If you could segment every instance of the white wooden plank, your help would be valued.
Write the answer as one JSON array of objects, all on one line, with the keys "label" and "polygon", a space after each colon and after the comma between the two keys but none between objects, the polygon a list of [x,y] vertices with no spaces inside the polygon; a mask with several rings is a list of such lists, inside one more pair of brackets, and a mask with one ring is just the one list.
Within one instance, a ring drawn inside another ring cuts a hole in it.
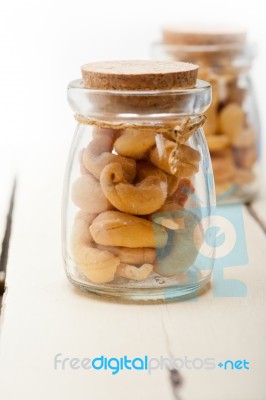
[{"label": "white wooden plank", "polygon": [[262,162],[261,160],[260,179],[260,192],[256,199],[251,203],[251,211],[253,212],[255,217],[260,221],[261,225],[265,231],[266,233],[266,178],[265,180],[266,172],[266,148],[263,153]]},{"label": "white wooden plank", "polygon": [[[120,373],[114,376],[108,371],[54,370],[54,356],[59,353],[66,357],[91,357],[99,355],[119,357],[124,355],[158,357],[172,355],[177,358],[215,357],[216,361],[229,358],[236,359],[245,358],[250,361],[252,367],[250,371],[196,370],[180,370],[185,380],[180,393],[182,400],[234,400],[263,399],[266,395],[264,384],[264,362],[266,354],[265,342],[266,338],[266,271],[265,236],[252,217],[244,210],[249,259],[248,266],[226,268],[226,278],[244,280],[249,291],[246,298],[214,298],[211,290],[196,301],[150,305],[120,304],[82,293],[70,285],[66,280],[63,272],[60,248],[60,212],[61,186],[65,160],[58,158],[58,149],[42,149],[42,159],[38,155],[28,160],[20,180],[7,281],[8,289],[2,323],[0,362],[0,377],[1,395],[8,400],[23,398],[43,400],[50,399],[107,399],[170,399],[174,397],[167,369],[153,371],[150,375],[140,371]],[[38,161],[38,170],[31,167]]]},{"label": "white wooden plank", "polygon": [[[11,195],[14,182],[14,173],[11,168],[7,168],[6,160],[0,157],[0,172],[1,170],[0,177],[0,244],[2,243],[4,236],[6,227],[8,211],[9,211]],[[0,247],[0,256],[1,254],[1,245]]]},{"label": "white wooden plank", "polygon": [[0,147],[0,208],[0,297],[2,294],[4,289],[5,273],[6,266],[8,254],[8,250],[7,248],[10,236],[9,232],[10,228],[10,221],[11,215],[9,215],[11,211],[11,199],[13,190],[15,175],[14,177],[14,172],[10,164],[10,160],[8,158],[8,153],[3,152],[3,148]]}]

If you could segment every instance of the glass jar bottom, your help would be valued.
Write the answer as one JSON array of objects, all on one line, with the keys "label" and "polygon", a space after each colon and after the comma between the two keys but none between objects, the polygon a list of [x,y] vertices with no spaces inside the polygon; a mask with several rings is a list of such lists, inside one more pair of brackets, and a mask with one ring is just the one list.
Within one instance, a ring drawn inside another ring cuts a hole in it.
[{"label": "glass jar bottom", "polygon": [[212,275],[210,271],[200,271],[196,266],[191,267],[187,272],[176,276],[168,277],[162,276],[156,273],[152,273],[149,278],[142,281],[128,280],[124,278],[118,277],[110,283],[106,284],[95,284],[91,282],[73,266],[73,275],[68,272],[67,277],[72,284],[83,291],[96,294],[110,298],[110,297],[118,299],[137,302],[140,301],[155,301],[159,300],[172,301],[184,300],[199,296],[210,280]]}]

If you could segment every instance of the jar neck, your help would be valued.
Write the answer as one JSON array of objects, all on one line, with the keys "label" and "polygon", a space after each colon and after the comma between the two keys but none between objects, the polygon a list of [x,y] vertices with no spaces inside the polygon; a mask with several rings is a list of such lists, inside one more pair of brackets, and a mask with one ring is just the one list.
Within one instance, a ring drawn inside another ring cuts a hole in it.
[{"label": "jar neck", "polygon": [[200,71],[210,71],[219,74],[233,74],[237,75],[248,72],[252,66],[256,53],[256,46],[252,43],[209,45],[181,45],[158,43],[153,44],[153,54],[156,58],[171,59],[179,61],[180,60],[187,62],[191,62],[199,65],[200,68],[199,73],[200,79],[202,76]]},{"label": "jar neck", "polygon": [[245,75],[249,74],[252,65],[238,65],[240,66],[234,65],[212,65],[202,64],[204,65],[199,65],[200,69],[199,70],[199,78],[205,80],[209,80],[211,77],[227,75],[238,77],[240,75]]},{"label": "jar neck", "polygon": [[137,122],[137,123],[116,121],[102,120],[91,118],[86,117],[76,114],[75,119],[82,125],[89,125],[107,129],[119,130],[124,129],[135,127],[139,129],[145,129],[146,132],[150,128],[153,132],[155,127],[158,134],[164,134],[165,136],[175,140],[180,139],[180,141],[185,143],[188,138],[196,131],[202,127],[206,121],[206,116],[202,115],[192,116],[184,116],[177,119],[173,119],[166,121],[157,122],[150,124],[150,125],[142,121]]},{"label": "jar neck", "polygon": [[211,100],[211,85],[206,82],[198,80],[195,88],[187,89],[160,91],[125,91],[93,90],[84,88],[82,80],[77,80],[70,83],[68,87],[68,99],[70,106],[76,115],[82,116],[88,119],[121,123],[139,123],[139,122],[148,124],[163,121],[179,120],[181,118],[187,116],[195,116],[203,114],[209,107]]}]

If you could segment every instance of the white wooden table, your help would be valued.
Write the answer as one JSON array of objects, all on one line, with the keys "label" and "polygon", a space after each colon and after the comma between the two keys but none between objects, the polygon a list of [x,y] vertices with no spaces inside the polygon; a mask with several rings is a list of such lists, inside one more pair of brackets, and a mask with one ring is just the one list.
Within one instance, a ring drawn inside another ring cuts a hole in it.
[{"label": "white wooden table", "polygon": [[[59,145],[42,147],[42,157],[36,153],[29,157],[19,180],[8,266],[7,286],[1,320],[0,385],[0,399],[9,400],[25,399],[30,400],[89,400],[123,399],[158,400],[166,399],[197,400],[266,400],[265,372],[266,352],[266,235],[252,213],[265,222],[265,197],[252,204],[252,212],[243,206],[249,261],[247,266],[226,268],[226,278],[238,279],[246,283],[248,293],[246,297],[214,297],[212,289],[194,301],[152,305],[124,304],[106,300],[97,296],[85,294],[74,288],[65,278],[61,258],[60,227],[61,185],[66,157],[58,158]],[[182,385],[174,385],[175,374],[166,368],[152,371],[122,371],[115,375],[108,370],[54,369],[54,359],[59,352],[62,358],[90,358],[103,355],[109,357],[171,357],[182,359],[213,358],[218,361],[245,359],[250,362],[250,370],[225,370],[216,366],[214,370],[179,368],[183,381]]]},{"label": "white wooden table", "polygon": [[[1,170],[0,179],[0,306],[1,304],[1,297],[4,289],[4,285],[6,272],[6,267],[8,259],[9,241],[10,241],[12,222],[12,214],[14,202],[15,184],[15,176],[13,171],[8,162],[8,157],[4,157],[1,152],[2,157],[0,157],[0,172]],[[0,140],[0,149],[2,144]]]}]

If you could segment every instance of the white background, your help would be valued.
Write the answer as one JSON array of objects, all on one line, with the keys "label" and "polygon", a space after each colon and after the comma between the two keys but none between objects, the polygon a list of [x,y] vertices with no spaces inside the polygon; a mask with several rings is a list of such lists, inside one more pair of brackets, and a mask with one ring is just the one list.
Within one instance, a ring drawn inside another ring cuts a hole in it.
[{"label": "white background", "polygon": [[21,171],[29,156],[39,146],[56,146],[58,150],[66,153],[70,143],[74,128],[72,113],[66,102],[66,86],[69,81],[80,76],[79,66],[89,61],[111,59],[146,59],[151,56],[150,44],[160,38],[160,25],[172,23],[217,23],[243,25],[247,27],[252,37],[258,42],[259,54],[253,69],[253,75],[261,112],[263,126],[265,126],[265,114],[264,107],[266,87],[265,80],[266,50],[266,23],[262,0],[224,0],[219,2],[212,0],[136,0],[132,1],[112,0],[77,0],[73,1],[65,0],[1,0],[0,9],[0,158],[5,160],[5,165]]},{"label": "white background", "polygon": [[[141,314],[137,306],[129,312],[112,303],[96,302],[88,310],[88,300],[85,296],[73,294],[65,283],[61,266],[59,216],[63,170],[75,125],[72,113],[66,101],[66,88],[69,81],[80,76],[80,66],[88,61],[111,59],[145,59],[150,57],[150,43],[160,38],[160,26],[169,23],[216,23],[245,25],[258,43],[259,53],[253,73],[264,128],[266,115],[264,108],[266,88],[265,80],[266,68],[266,19],[262,0],[222,0],[131,0],[74,0],[0,0],[0,177],[10,169],[19,174],[19,179],[24,179],[17,206],[16,226],[9,268],[9,308],[5,315],[5,347],[3,351],[3,366],[12,365],[12,370],[7,370],[5,389],[16,393],[12,398],[26,399],[22,393],[36,393],[35,398],[84,398],[93,391],[103,398],[105,389],[101,377],[95,379],[79,374],[55,375],[49,364],[57,352],[83,356],[84,348],[103,346],[100,351],[108,353],[117,350],[126,352],[132,344],[131,339],[135,334],[134,346],[140,351],[151,352],[157,348],[165,354],[160,317],[166,321],[166,330],[172,333],[171,340],[175,345],[174,352],[196,356],[202,342],[202,354],[210,349],[220,358],[232,356],[258,359],[258,373],[244,383],[241,376],[237,382],[235,375],[230,375],[230,386],[219,375],[217,379],[207,374],[203,381],[195,377],[195,385],[185,387],[194,392],[199,385],[212,392],[214,387],[223,388],[228,393],[232,387],[239,388],[238,392],[260,390],[263,377],[263,333],[264,315],[264,286],[263,264],[265,248],[262,235],[250,217],[246,215],[250,227],[247,231],[251,268],[238,268],[232,272],[233,279],[245,279],[251,289],[248,299],[218,299],[201,303],[187,302],[182,309],[170,308],[165,315],[155,307],[153,313]],[[142,380],[134,376],[128,385],[144,396],[151,390],[144,375]],[[116,380],[115,389],[111,375],[105,384],[118,394],[123,389],[122,380]],[[156,387],[167,382],[163,375],[158,373]],[[198,341],[193,341],[195,329],[199,332]],[[113,343],[105,340],[107,330]],[[99,315],[104,317],[98,329]],[[187,330],[180,329],[183,325],[188,326]],[[179,341],[174,340],[178,331]],[[47,176],[43,172],[47,165]]]}]

